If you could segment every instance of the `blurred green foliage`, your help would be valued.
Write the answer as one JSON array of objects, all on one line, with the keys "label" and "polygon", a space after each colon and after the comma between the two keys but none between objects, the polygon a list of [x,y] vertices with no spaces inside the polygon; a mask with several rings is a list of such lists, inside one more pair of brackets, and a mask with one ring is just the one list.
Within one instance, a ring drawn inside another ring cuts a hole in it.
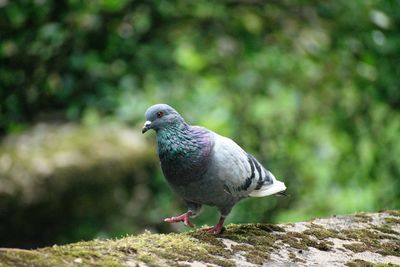
[{"label": "blurred green foliage", "polygon": [[[143,122],[143,113],[149,105],[160,102],[169,103],[184,115],[188,122],[205,126],[230,137],[251,152],[288,186],[290,197],[282,199],[270,198],[245,200],[235,208],[229,220],[233,222],[268,221],[292,221],[335,213],[400,208],[400,3],[394,0],[262,1],[131,1],[103,0],[91,1],[69,0],[2,0],[0,4],[0,128],[3,135],[20,131],[35,121],[54,118],[91,124],[101,123],[106,118],[138,126]],[[155,197],[152,209],[142,212],[157,219],[183,210],[183,206],[171,194],[159,171],[150,185]],[[217,215],[208,210],[198,219],[198,223],[215,223],[208,217]]]}]

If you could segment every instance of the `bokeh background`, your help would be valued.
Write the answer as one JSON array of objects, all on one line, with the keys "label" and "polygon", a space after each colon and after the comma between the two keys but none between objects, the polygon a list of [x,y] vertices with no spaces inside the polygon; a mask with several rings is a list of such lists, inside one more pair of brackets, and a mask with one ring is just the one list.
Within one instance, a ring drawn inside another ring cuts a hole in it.
[{"label": "bokeh background", "polygon": [[[0,0],[0,247],[19,247],[30,248],[96,238],[105,238],[138,233],[148,229],[154,232],[184,231],[184,226],[163,224],[162,219],[186,211],[183,203],[171,193],[161,173],[157,160],[154,132],[143,137],[140,132],[146,108],[155,103],[168,103],[181,112],[189,123],[205,126],[232,138],[254,155],[288,186],[289,198],[274,197],[244,200],[235,207],[227,221],[236,223],[298,221],[318,216],[400,208],[400,2],[395,0],[338,0],[310,1],[290,0],[265,1],[249,0],[211,1],[56,0]],[[208,207],[194,223],[213,225],[218,218],[215,210]]]}]

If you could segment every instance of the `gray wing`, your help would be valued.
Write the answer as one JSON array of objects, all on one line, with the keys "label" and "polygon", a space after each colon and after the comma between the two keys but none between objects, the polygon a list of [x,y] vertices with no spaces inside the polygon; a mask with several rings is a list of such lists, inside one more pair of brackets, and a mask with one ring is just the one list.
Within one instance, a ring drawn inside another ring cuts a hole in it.
[{"label": "gray wing", "polygon": [[235,197],[256,196],[264,196],[280,192],[286,189],[283,183],[276,180],[272,173],[264,168],[253,156],[247,153],[231,139],[215,134],[215,141],[213,150],[213,165],[215,166],[214,170],[217,174],[218,179],[223,183],[224,190]]}]

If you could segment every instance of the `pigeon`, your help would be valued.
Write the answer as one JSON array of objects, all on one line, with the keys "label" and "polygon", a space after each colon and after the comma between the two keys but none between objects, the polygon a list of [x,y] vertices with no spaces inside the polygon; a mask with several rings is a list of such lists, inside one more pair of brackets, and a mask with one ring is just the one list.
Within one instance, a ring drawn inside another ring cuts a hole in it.
[{"label": "pigeon", "polygon": [[284,183],[276,179],[272,173],[261,165],[251,154],[246,152],[232,140],[203,127],[189,125],[175,109],[166,104],[155,104],[147,109],[145,115],[146,121],[142,129],[143,134],[152,128],[156,132],[157,150],[163,173],[172,190],[183,199],[188,208],[187,212],[176,217],[166,218],[165,222],[172,223],[183,222],[186,226],[195,227],[189,219],[199,214],[203,205],[217,207],[220,213],[218,224],[205,230],[212,234],[218,234],[222,232],[225,219],[238,201],[248,197],[262,197],[277,194],[284,194],[286,187]]}]

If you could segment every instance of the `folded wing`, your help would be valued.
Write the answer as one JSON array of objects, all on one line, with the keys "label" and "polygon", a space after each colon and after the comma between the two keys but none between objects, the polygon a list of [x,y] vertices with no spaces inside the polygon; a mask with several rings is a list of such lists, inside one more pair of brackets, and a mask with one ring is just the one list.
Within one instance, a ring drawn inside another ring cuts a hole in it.
[{"label": "folded wing", "polygon": [[218,179],[220,179],[223,184],[225,191],[237,197],[244,197],[248,196],[255,197],[261,197],[275,194],[284,191],[286,187],[283,182],[278,181],[271,172],[267,170],[250,154],[245,151],[231,139],[215,134],[214,156],[213,157],[215,169]]}]

